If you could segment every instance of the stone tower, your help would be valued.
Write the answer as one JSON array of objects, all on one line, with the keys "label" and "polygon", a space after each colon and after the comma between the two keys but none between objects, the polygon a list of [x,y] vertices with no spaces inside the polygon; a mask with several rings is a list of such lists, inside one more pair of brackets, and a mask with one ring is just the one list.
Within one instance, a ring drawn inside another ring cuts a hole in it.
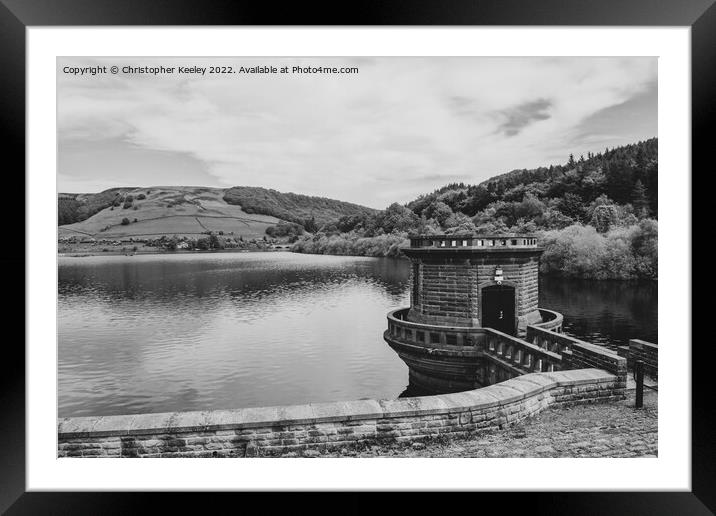
[{"label": "stone tower", "polygon": [[418,323],[446,326],[490,327],[512,335],[523,333],[527,325],[542,322],[538,307],[538,278],[539,258],[543,250],[537,246],[537,239],[531,235],[506,235],[458,236],[411,236],[411,246],[403,251],[411,259],[411,306],[406,319]]},{"label": "stone tower", "polygon": [[561,329],[562,315],[555,312],[538,308],[538,283],[539,259],[543,251],[534,235],[419,235],[410,237],[410,247],[402,249],[411,261],[411,307],[394,310],[388,314],[388,328],[383,337],[409,367],[410,389],[434,392],[450,392],[478,387],[490,381],[494,364],[489,365],[484,358],[489,339],[499,339],[517,346],[518,336],[523,336],[530,325],[557,331]]}]

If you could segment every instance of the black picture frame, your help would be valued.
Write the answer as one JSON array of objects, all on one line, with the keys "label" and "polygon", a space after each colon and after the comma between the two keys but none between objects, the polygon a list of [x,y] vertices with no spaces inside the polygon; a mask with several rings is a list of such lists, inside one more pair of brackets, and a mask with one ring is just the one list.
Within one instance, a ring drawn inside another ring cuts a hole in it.
[{"label": "black picture frame", "polygon": [[[691,26],[692,44],[692,168],[705,163],[711,149],[708,129],[714,125],[716,81],[716,7],[713,0],[447,0],[441,2],[426,0],[364,0],[336,9],[338,4],[251,2],[217,0],[0,0],[0,128],[6,181],[12,181],[13,213],[23,212],[26,195],[24,176],[16,172],[25,166],[25,29],[32,26],[203,25],[436,25],[457,26],[480,25],[547,26]],[[533,514],[712,514],[716,509],[716,455],[712,431],[714,403],[710,391],[706,341],[692,348],[692,492],[586,493],[530,493],[528,498],[513,493],[468,495],[481,497],[480,506],[487,510],[491,496],[501,505],[509,495],[511,510],[523,505]],[[95,514],[127,514],[151,507],[147,503],[161,494],[83,493],[25,493],[25,354],[17,339],[4,339],[0,395],[1,418],[0,461],[0,509],[10,514],[40,513]],[[11,251],[0,253],[0,261],[6,272],[6,290],[14,299],[6,305],[6,325],[24,318],[25,303],[15,302],[26,285],[17,270],[27,273],[25,247],[13,242]],[[340,511],[366,512],[373,502],[354,498]],[[174,493],[171,501],[187,508],[185,495]],[[248,506],[261,500],[243,500]],[[691,284],[691,277],[686,272],[683,279]],[[418,504],[424,504],[420,496],[413,497]],[[166,496],[159,501],[168,509]],[[678,171],[687,180],[689,171]]]}]

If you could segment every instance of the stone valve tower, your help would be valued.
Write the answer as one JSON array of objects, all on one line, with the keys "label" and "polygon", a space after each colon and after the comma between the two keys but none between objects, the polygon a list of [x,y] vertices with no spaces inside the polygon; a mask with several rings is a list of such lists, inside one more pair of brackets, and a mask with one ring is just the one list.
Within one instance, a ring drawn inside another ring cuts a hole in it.
[{"label": "stone valve tower", "polygon": [[475,388],[485,384],[485,370],[480,351],[490,333],[508,338],[524,336],[528,324],[561,332],[562,315],[538,307],[538,280],[539,258],[543,251],[534,235],[410,235],[410,247],[402,249],[411,261],[411,307],[393,311],[388,316],[389,329],[384,333],[385,340],[409,367],[410,383],[417,391],[448,392]]}]

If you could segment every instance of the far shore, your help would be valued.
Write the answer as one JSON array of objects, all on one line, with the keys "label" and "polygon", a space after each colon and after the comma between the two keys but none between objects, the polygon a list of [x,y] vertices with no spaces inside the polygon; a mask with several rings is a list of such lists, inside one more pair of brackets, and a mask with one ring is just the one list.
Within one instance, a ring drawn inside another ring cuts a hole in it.
[{"label": "far shore", "polygon": [[123,256],[146,255],[199,254],[237,253],[276,252],[291,252],[291,249],[240,249],[236,248],[207,250],[192,250],[184,249],[170,250],[159,248],[140,248],[136,250],[123,249],[109,249],[106,251],[90,249],[86,250],[77,250],[62,252],[58,252],[58,257],[70,257],[77,258],[99,256]]}]

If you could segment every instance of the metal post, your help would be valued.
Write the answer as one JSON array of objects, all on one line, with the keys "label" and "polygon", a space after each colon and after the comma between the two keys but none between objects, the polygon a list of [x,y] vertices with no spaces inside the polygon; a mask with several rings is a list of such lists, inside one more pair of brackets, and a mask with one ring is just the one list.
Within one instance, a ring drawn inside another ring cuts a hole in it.
[{"label": "metal post", "polygon": [[635,363],[636,389],[636,397],[635,408],[643,408],[644,377],[644,360],[636,360]]}]

